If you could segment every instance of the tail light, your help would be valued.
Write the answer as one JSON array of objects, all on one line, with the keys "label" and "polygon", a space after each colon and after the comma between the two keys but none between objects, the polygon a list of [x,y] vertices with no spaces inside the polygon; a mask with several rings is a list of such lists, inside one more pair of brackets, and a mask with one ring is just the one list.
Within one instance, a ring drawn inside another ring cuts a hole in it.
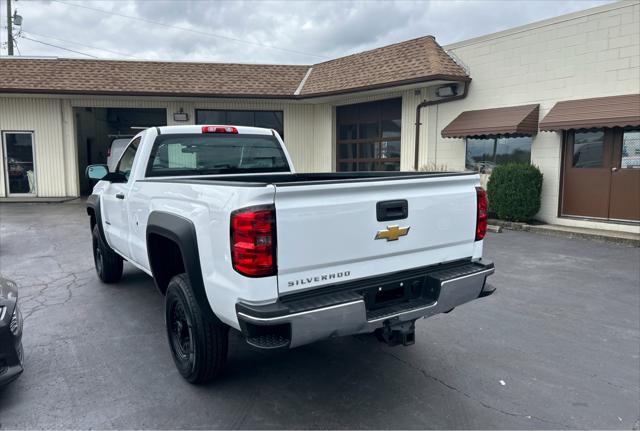
[{"label": "tail light", "polygon": [[224,126],[202,126],[202,130],[201,128],[203,134],[208,133],[223,133],[238,134],[238,131],[236,127]]},{"label": "tail light", "polygon": [[487,229],[488,212],[488,205],[487,194],[485,190],[481,187],[476,187],[477,203],[477,212],[476,227],[475,240],[477,241],[481,240],[485,237]]},{"label": "tail light", "polygon": [[277,271],[275,254],[276,248],[275,211],[274,206],[260,206],[246,208],[231,213],[231,252],[233,268],[241,274],[250,277],[262,277],[275,275]]},{"label": "tail light", "polygon": [[110,146],[107,150],[107,157],[110,157],[111,155],[111,148]]}]

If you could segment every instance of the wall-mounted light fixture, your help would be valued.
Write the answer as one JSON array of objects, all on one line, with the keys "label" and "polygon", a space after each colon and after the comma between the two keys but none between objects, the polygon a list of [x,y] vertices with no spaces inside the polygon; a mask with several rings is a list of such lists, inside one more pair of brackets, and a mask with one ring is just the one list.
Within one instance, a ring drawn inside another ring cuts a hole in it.
[{"label": "wall-mounted light fixture", "polygon": [[455,96],[457,93],[457,85],[455,84],[451,84],[449,85],[442,86],[438,88],[437,87],[436,94],[438,97],[448,97]]},{"label": "wall-mounted light fixture", "polygon": [[189,120],[189,115],[183,111],[183,107],[178,110],[180,111],[173,114],[173,120],[176,122],[185,122]]}]

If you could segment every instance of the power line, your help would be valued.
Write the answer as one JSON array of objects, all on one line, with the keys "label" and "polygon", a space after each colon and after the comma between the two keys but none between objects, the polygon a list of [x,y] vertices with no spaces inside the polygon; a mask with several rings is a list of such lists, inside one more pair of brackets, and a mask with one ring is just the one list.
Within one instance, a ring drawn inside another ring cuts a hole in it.
[{"label": "power line", "polygon": [[35,33],[31,31],[24,31],[23,29],[23,33],[29,34],[31,35],[53,40],[60,42],[69,43],[88,48],[96,50],[103,51],[122,56],[130,58],[134,58],[131,55],[116,51],[104,48],[100,48],[93,46],[80,43],[75,41],[63,39],[46,35]]},{"label": "power line", "polygon": [[98,58],[99,57],[93,55],[78,51],[70,49],[57,45],[48,43],[38,40],[24,36],[22,36],[23,39],[49,46],[53,47],[67,51],[83,55],[94,58]]},{"label": "power line", "polygon": [[207,32],[168,24],[162,22],[150,20],[145,18],[132,16],[79,4],[58,0],[53,0],[51,1],[70,6],[78,7],[125,18],[149,23],[183,31],[215,38],[219,38],[235,42],[240,43],[258,46],[265,48],[307,56],[326,59],[327,57],[290,49],[277,47],[256,42],[249,41]]}]

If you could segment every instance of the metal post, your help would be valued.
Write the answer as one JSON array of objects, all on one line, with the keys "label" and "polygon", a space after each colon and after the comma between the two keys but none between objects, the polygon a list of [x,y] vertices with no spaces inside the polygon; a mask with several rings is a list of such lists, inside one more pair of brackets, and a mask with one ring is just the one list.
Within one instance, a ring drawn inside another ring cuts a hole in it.
[{"label": "metal post", "polygon": [[7,2],[7,21],[8,49],[8,53],[9,57],[14,55],[13,49],[13,45],[12,22],[12,15],[11,0],[6,0]]}]

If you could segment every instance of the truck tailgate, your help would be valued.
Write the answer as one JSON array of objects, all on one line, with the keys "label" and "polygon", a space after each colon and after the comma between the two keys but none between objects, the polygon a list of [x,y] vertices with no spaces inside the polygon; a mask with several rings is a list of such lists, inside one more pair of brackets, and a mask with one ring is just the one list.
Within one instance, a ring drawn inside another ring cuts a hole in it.
[{"label": "truck tailgate", "polygon": [[[471,257],[473,253],[477,207],[475,186],[480,184],[477,175],[462,174],[415,178],[385,179],[370,181],[344,181],[308,184],[276,184],[275,204],[276,208],[278,284],[279,294],[287,294],[332,284]],[[406,200],[407,213],[405,218],[401,212]],[[377,221],[388,218],[396,220]]]}]

